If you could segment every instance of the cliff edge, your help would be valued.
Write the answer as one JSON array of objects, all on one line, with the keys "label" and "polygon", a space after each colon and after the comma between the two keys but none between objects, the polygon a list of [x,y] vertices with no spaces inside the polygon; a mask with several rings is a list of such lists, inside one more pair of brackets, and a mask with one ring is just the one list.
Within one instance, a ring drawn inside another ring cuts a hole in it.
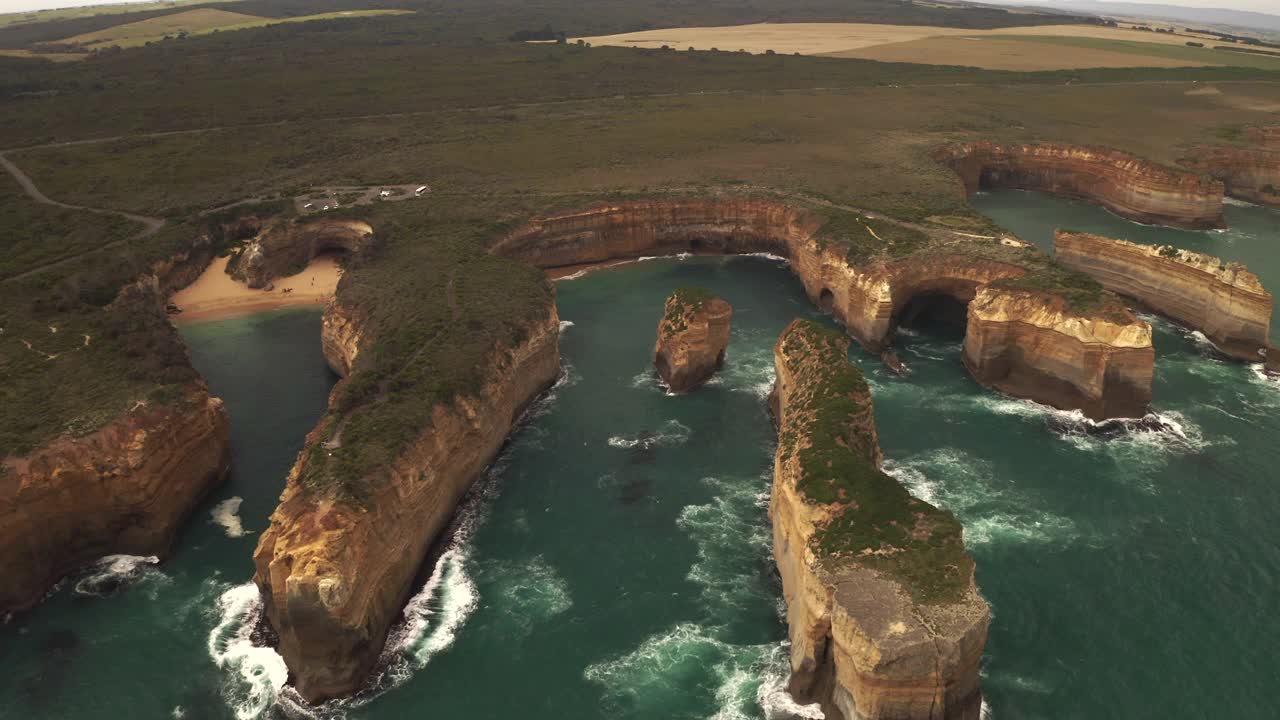
[{"label": "cliff edge", "polygon": [[688,392],[707,381],[723,364],[731,329],[732,307],[728,302],[701,288],[683,288],[674,292],[666,301],[663,316],[658,325],[654,364],[672,393]]},{"label": "cliff edge", "polygon": [[1047,143],[1035,144],[1003,144],[991,142],[967,142],[943,146],[933,152],[934,159],[954,170],[960,178],[966,195],[983,189],[1004,188],[1042,191],[1099,204],[1126,218],[1145,223],[1195,229],[1225,228],[1223,209],[1224,186],[1221,182],[1201,174],[1167,168],[1130,154],[1111,149]]},{"label": "cliff edge", "polygon": [[1159,313],[1201,332],[1228,355],[1249,362],[1260,362],[1266,349],[1273,305],[1273,297],[1245,266],[1191,251],[1145,245],[1083,233],[1059,231],[1055,235],[1054,246],[1056,258],[1063,264],[1093,277],[1108,289],[1133,299]]},{"label": "cliff edge", "polygon": [[[446,526],[462,496],[499,451],[521,413],[559,374],[559,321],[551,297],[544,315],[524,328],[517,343],[492,349],[480,369],[483,382],[473,393],[461,393],[431,408],[427,425],[418,427],[392,460],[372,471],[378,476],[348,477],[343,465],[316,472],[346,443],[360,443],[333,407],[334,400],[362,380],[360,369],[352,368],[372,334],[360,325],[359,315],[343,307],[341,295],[327,311],[324,325],[326,356],[337,369],[351,374],[333,391],[330,414],[309,434],[305,447],[289,475],[285,491],[255,552],[255,580],[263,596],[267,618],[279,637],[278,650],[286,661],[294,686],[303,697],[314,702],[345,695],[359,688],[379,657],[389,631],[412,591],[412,583],[434,540]],[[321,477],[334,477],[354,494],[319,485]]]},{"label": "cliff edge", "polygon": [[848,361],[848,338],[810,321],[796,320],[785,330],[775,347],[777,378],[773,399],[780,434],[769,513],[773,526],[775,558],[782,578],[791,646],[791,693],[802,702],[820,702],[827,717],[851,720],[979,718],[981,703],[979,668],[991,613],[975,586],[973,561],[964,548],[961,526],[951,514],[911,496],[903,486],[879,469],[880,456],[870,392],[860,372]]}]

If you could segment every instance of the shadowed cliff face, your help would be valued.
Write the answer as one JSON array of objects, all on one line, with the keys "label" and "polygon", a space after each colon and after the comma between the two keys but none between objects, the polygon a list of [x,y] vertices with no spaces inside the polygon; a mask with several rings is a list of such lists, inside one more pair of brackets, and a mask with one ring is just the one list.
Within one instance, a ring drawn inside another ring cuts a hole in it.
[{"label": "shadowed cliff face", "polygon": [[[1195,149],[1190,158],[1181,161],[1186,166],[1200,172],[1205,172],[1223,183],[1227,195],[1241,200],[1280,208],[1280,140],[1276,140],[1277,150],[1250,149],[1218,146],[1202,146]],[[1280,129],[1275,134],[1280,139]]]},{"label": "shadowed cliff face", "polygon": [[949,144],[933,151],[933,158],[959,174],[966,195],[988,188],[1006,188],[1041,191],[1097,203],[1127,218],[1146,223],[1196,229],[1225,227],[1222,205],[1224,189],[1221,182],[1196,174],[1169,169],[1123,152],[1106,149],[1054,144],[1000,144],[987,142]]},{"label": "shadowed cliff face", "polygon": [[[367,246],[373,235],[372,227],[362,221],[338,219],[319,219],[293,222],[269,226],[246,245],[230,272],[234,278],[244,281],[251,288],[263,288],[275,278],[300,272],[315,257],[326,252],[357,253]],[[247,232],[255,226],[250,225],[243,231]]]},{"label": "shadowed cliff face", "polygon": [[[474,397],[459,397],[450,404],[435,406],[431,421],[385,469],[385,477],[367,479],[369,496],[355,503],[303,485],[309,450],[323,451],[324,423],[309,435],[306,448],[290,473],[284,494],[255,553],[255,580],[264,598],[267,618],[279,637],[278,649],[288,665],[296,690],[311,702],[349,694],[361,686],[382,652],[388,631],[402,609],[433,540],[446,525],[466,490],[497,454],[524,408],[559,375],[559,321],[550,298],[547,312],[516,347],[498,347],[487,362],[486,381]],[[341,305],[341,296],[328,306],[323,326],[325,355],[339,375],[349,372],[362,345],[371,341],[357,314]],[[342,443],[340,430],[328,442]]]},{"label": "shadowed cliff face", "polygon": [[1093,276],[1105,287],[1201,332],[1228,355],[1249,362],[1262,360],[1262,351],[1266,348],[1274,298],[1244,266],[1186,250],[1168,250],[1089,234],[1058,231],[1054,241],[1055,255],[1064,265]]}]

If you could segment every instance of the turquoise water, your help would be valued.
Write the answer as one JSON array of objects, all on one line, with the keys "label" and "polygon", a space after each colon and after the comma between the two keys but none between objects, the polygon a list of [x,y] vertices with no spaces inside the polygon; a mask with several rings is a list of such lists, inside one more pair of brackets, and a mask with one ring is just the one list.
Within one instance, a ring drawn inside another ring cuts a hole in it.
[{"label": "turquoise water", "polygon": [[[785,675],[785,627],[779,616],[780,589],[770,559],[766,504],[773,440],[763,400],[772,380],[772,343],[791,318],[815,315],[783,263],[763,258],[690,258],[643,262],[558,283],[565,379],[536,408],[459,512],[454,533],[394,633],[375,687],[352,700],[303,711],[285,692],[277,707],[301,713],[374,719],[413,716],[485,718],[788,718],[799,712],[779,690]],[[988,706],[994,718],[1270,717],[1280,623],[1269,608],[1280,587],[1280,493],[1273,468],[1280,466],[1280,385],[1247,366],[1217,361],[1190,334],[1156,318],[1156,422],[1103,435],[1079,418],[981,390],[960,366],[961,329],[929,324],[900,333],[900,353],[911,373],[898,379],[856,348],[850,354],[871,380],[887,469],[920,496],[953,510],[961,520],[994,616],[984,669]],[[180,705],[185,717],[266,717],[283,676],[277,655],[253,644],[254,598],[249,557],[257,534],[234,538],[211,519],[218,502],[239,495],[245,529],[260,532],[303,436],[321,411],[330,381],[319,354],[317,316],[313,312],[198,326],[185,331],[197,365],[232,412],[237,470],[233,483],[197,513],[175,558],[108,598],[81,597],[67,585],[38,611],[0,627],[2,717],[166,717]],[[734,303],[734,329],[725,371],[691,396],[670,397],[659,389],[648,362],[663,299],[675,286],[707,285]],[[974,203],[1021,236],[1041,243],[1052,226],[1147,234],[1158,242],[1211,243],[1267,260],[1265,229],[1278,214],[1232,207],[1233,230],[1218,235],[1149,230],[1091,208],[1020,192],[976,197]],[[1280,284],[1275,268],[1258,267],[1265,283]]]}]

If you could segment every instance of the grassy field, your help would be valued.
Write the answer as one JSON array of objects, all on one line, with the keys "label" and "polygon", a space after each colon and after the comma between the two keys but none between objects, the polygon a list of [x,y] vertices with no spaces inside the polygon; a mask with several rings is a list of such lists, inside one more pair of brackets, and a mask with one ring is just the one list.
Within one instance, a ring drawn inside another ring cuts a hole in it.
[{"label": "grassy field", "polygon": [[[354,260],[341,291],[372,313],[375,341],[339,406],[350,417],[338,466],[317,469],[316,484],[341,483],[384,460],[423,423],[431,402],[474,387],[477,362],[544,302],[548,289],[539,272],[485,254],[486,243],[531,214],[623,197],[730,192],[765,193],[845,218],[852,206],[919,223],[929,234],[990,230],[990,223],[966,207],[954,177],[927,158],[934,144],[961,139],[1056,140],[1112,145],[1168,162],[1204,138],[1235,137],[1240,127],[1269,120],[1265,108],[1280,101],[1280,75],[1261,68],[1140,69],[1015,73],[827,58],[526,44],[505,39],[520,28],[615,28],[661,16],[724,20],[729,5],[716,0],[676,5],[605,4],[590,18],[566,3],[537,8],[495,0],[404,16],[274,24],[97,55],[88,62],[57,65],[0,57],[0,145],[37,183],[56,200],[165,216],[169,223],[156,235],[132,240],[133,224],[94,214],[35,205],[11,185],[0,186],[0,231],[6,255],[0,275],[62,258],[71,261],[26,279],[0,282],[0,370],[4,375],[0,454],[29,449],[62,430],[88,430],[123,408],[191,376],[170,330],[146,324],[147,313],[103,311],[122,285],[219,226],[204,210],[247,198],[299,194],[312,185],[430,183],[435,191],[424,201],[355,209],[378,228],[373,252]],[[933,9],[867,0],[837,4],[796,3],[788,19],[937,20]],[[269,19],[378,8],[241,0],[230,11]],[[983,27],[1000,26],[1006,14],[945,12]],[[450,277],[465,315],[454,319],[439,299]],[[916,232],[902,232],[904,252],[925,246]],[[882,237],[902,227],[877,219]],[[878,248],[858,246],[857,258],[874,257]],[[783,7],[761,1],[760,13]]]},{"label": "grassy field", "polygon": [[386,15],[410,14],[409,10],[353,10],[285,18],[267,18],[211,8],[198,8],[181,12],[115,26],[84,34],[53,41],[55,45],[74,46],[89,50],[111,47],[136,47],[177,37],[243,30],[276,24]]},{"label": "grassy field", "polygon": [[1280,70],[1277,59],[1254,56],[1249,62],[1222,51],[1186,47],[1185,41],[1198,37],[1088,25],[1053,25],[995,30],[980,30],[948,27],[827,23],[765,23],[743,26],[671,28],[613,35],[578,38],[597,46],[693,49],[816,55],[895,62],[966,66],[1000,70],[1027,71],[1133,67],[1175,67],[1230,65]]},{"label": "grassy field", "polygon": [[[177,10],[211,2],[211,0],[167,0],[159,2],[134,2],[119,4],[92,5],[24,12],[15,12],[0,14],[0,28],[12,25],[26,24],[112,15],[124,15],[159,10]],[[237,0],[218,0],[219,4],[225,4]]]}]

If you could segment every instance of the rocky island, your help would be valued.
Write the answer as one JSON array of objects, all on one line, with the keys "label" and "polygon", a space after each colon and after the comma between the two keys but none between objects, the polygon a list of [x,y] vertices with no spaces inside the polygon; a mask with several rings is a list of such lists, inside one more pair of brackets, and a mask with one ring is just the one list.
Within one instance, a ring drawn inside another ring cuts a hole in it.
[{"label": "rocky island", "polygon": [[779,433],[769,513],[773,528],[775,558],[782,578],[791,646],[791,692],[802,702],[820,702],[826,718],[851,720],[978,718],[981,703],[980,666],[991,612],[975,586],[973,561],[965,550],[961,526],[952,515],[912,496],[902,485],[879,469],[880,453],[870,392],[860,372],[848,361],[848,339],[813,322],[797,320],[786,329],[775,346],[776,384],[771,398]]},{"label": "rocky island", "polygon": [[1215,257],[1170,247],[1145,245],[1083,233],[1058,231],[1054,240],[1055,255],[1062,264],[1093,276],[1108,289],[1137,301],[1142,305],[1202,333],[1226,354],[1244,361],[1259,362],[1266,350],[1273,305],[1272,295],[1263,288],[1257,277],[1241,264],[1225,262]]},{"label": "rocky island", "polygon": [[658,325],[654,364],[672,394],[687,392],[704,383],[722,366],[730,336],[732,308],[728,302],[712,294],[704,288],[683,288],[674,292],[666,301],[663,316]]},{"label": "rocky island", "polygon": [[959,174],[966,195],[988,188],[1006,188],[1043,191],[1058,195],[1097,203],[1124,217],[1145,223],[1195,229],[1224,228],[1222,182],[1201,174],[1167,168],[1119,150],[1059,144],[1004,144],[992,142],[970,142],[947,145],[934,150],[933,157]]}]

